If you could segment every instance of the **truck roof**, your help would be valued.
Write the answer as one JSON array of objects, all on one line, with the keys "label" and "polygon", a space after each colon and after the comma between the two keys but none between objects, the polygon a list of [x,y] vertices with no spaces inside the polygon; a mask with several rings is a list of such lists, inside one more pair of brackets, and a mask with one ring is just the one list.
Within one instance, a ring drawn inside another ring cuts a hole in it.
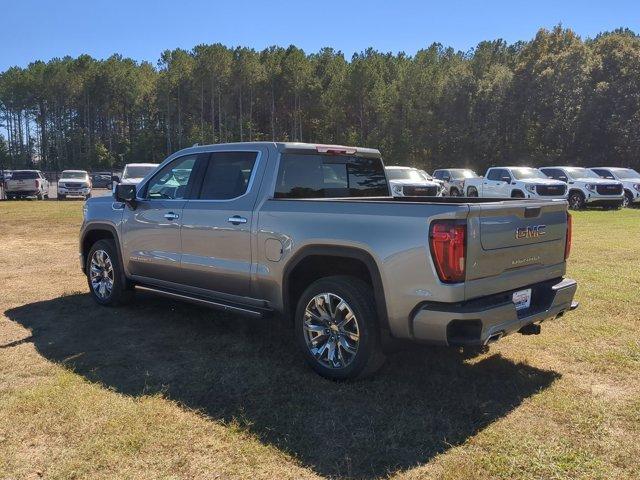
[{"label": "truck roof", "polygon": [[183,153],[190,153],[205,152],[216,149],[223,149],[226,147],[240,148],[244,147],[248,148],[265,147],[274,147],[281,153],[287,152],[292,153],[296,152],[301,153],[309,153],[313,152],[326,153],[334,153],[356,154],[364,156],[380,156],[380,151],[376,149],[352,146],[296,142],[279,142],[257,141],[255,142],[238,142],[218,144],[196,145],[179,151]]}]

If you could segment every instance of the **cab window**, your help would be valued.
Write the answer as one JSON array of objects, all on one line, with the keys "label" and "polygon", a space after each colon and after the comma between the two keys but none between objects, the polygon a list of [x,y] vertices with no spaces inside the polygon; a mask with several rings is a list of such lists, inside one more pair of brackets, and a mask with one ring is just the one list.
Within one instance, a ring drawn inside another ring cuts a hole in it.
[{"label": "cab window", "polygon": [[258,152],[231,151],[229,152],[213,152],[208,159],[203,181],[198,198],[204,200],[230,200],[244,195],[247,191],[251,176],[255,168]]},{"label": "cab window", "polygon": [[151,199],[182,199],[186,198],[188,186],[193,172],[197,156],[195,155],[188,155],[174,160],[161,169],[157,174],[152,177],[147,186],[147,191],[146,198]]}]

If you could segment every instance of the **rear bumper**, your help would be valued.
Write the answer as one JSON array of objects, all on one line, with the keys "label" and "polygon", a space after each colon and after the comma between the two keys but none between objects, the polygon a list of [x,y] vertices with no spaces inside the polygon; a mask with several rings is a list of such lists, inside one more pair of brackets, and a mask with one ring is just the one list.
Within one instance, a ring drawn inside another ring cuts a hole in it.
[{"label": "rear bumper", "polygon": [[[421,342],[443,345],[459,346],[472,345],[484,345],[503,336],[516,332],[528,325],[559,317],[568,311],[576,308],[577,304],[573,300],[578,285],[573,279],[555,279],[490,296],[454,304],[426,303],[416,310],[411,320],[414,339]],[[512,300],[513,291],[532,288],[531,306],[525,310],[517,311]]]}]

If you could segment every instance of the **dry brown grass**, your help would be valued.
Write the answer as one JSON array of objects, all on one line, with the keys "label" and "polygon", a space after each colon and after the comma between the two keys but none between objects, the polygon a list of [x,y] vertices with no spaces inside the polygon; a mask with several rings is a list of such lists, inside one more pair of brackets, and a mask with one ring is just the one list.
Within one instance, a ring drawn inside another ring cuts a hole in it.
[{"label": "dry brown grass", "polygon": [[636,478],[640,467],[640,298],[640,211],[579,213],[575,217],[575,243],[569,273],[580,282],[581,309],[544,327],[542,335],[534,337],[512,336],[496,344],[488,354],[469,359],[447,350],[413,347],[392,356],[383,370],[372,380],[338,384],[321,379],[306,368],[293,347],[289,330],[277,322],[249,320],[142,295],[129,308],[99,309],[90,299],[77,262],[77,233],[81,215],[80,202],[0,202],[0,382],[0,479],[45,478],[242,478],[377,477],[466,479],[479,478]]}]

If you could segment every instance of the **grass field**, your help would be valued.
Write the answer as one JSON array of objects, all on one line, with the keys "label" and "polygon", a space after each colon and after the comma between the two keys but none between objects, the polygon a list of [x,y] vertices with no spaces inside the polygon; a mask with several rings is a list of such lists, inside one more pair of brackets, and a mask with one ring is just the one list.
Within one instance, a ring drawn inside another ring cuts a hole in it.
[{"label": "grass field", "polygon": [[116,309],[98,308],[91,300],[77,261],[77,235],[81,217],[81,202],[0,202],[0,479],[46,478],[67,479],[133,478],[137,479],[292,478],[416,478],[633,479],[640,470],[640,210],[582,212],[574,214],[574,244],[568,275],[578,280],[580,309],[544,326],[540,336],[508,336],[479,357],[465,358],[451,350],[415,347],[391,356],[383,370],[372,380],[337,384],[322,379],[307,369],[294,348],[290,331],[277,322],[233,317],[197,307],[141,295],[134,305]]}]

